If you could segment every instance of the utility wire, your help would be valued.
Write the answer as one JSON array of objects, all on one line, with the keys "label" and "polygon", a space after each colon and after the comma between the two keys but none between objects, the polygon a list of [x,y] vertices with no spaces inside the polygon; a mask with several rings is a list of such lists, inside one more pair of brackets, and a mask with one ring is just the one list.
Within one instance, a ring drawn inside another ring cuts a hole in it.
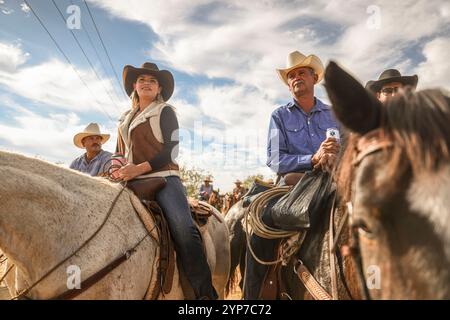
[{"label": "utility wire", "polygon": [[52,40],[60,52],[64,57],[78,76],[81,81],[94,98],[97,103],[105,114],[110,120],[114,122],[115,121],[109,114],[102,106],[102,105],[95,97],[95,96],[92,91],[87,84],[83,79],[80,74],[75,67],[68,57],[61,48],[58,43],[49,31],[45,25],[34,10],[33,9],[27,0],[24,0],[24,4],[25,3],[44,29]]},{"label": "utility wire", "polygon": [[[107,69],[96,47],[93,42],[93,41],[84,23],[81,21],[82,28],[87,37],[89,41],[89,42],[102,66],[102,68],[105,74],[109,76]],[[120,102],[119,93],[118,95],[117,87],[113,85],[115,95],[118,99],[119,103]],[[75,5],[73,1],[71,0],[70,1],[71,5]],[[122,87],[120,82],[116,82],[119,84],[119,88],[121,88]],[[114,69],[112,69],[113,73],[115,73]],[[120,90],[121,94],[122,93],[124,91]],[[117,78],[114,78],[114,74],[113,76],[114,79],[117,80]]]},{"label": "utility wire", "polygon": [[[117,104],[112,97],[110,92],[109,91],[105,86],[103,81],[95,69],[95,68],[78,40],[73,31],[69,29],[70,32],[75,41],[86,59],[95,75],[99,81],[112,102],[119,112],[120,112],[120,108]],[[52,2],[55,7],[58,11],[62,19],[64,24],[66,24],[66,19],[64,15],[56,4],[55,0],[52,0]]]},{"label": "utility wire", "polygon": [[105,45],[103,41],[102,37],[96,24],[94,18],[88,5],[86,1],[84,0],[83,1],[87,9],[92,21],[98,36],[101,42],[103,48],[105,52],[111,67],[112,68],[114,72],[120,88],[122,88],[122,92],[127,99],[129,99],[124,90],[118,75],[111,61],[111,59],[109,55]]}]

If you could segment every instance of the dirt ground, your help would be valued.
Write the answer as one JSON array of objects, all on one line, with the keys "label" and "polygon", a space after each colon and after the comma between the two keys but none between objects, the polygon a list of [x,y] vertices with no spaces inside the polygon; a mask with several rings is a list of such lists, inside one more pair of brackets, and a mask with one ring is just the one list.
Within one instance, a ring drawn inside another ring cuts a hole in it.
[{"label": "dirt ground", "polygon": [[242,293],[238,284],[241,279],[241,275],[240,274],[239,269],[238,267],[236,271],[237,273],[237,274],[235,282],[235,288],[229,295],[225,297],[225,300],[241,300],[242,298]]}]

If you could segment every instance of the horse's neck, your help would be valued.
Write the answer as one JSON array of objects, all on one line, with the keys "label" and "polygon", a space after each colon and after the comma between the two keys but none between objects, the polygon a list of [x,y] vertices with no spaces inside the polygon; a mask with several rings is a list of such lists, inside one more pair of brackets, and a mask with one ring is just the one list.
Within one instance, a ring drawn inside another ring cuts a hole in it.
[{"label": "horse's neck", "polygon": [[[118,191],[119,190],[102,181],[68,171],[66,176],[61,175],[59,182],[48,180],[42,175],[13,168],[0,167],[0,173],[5,182],[0,187],[2,198],[0,202],[0,247],[17,266],[29,283],[34,282],[50,269],[79,248],[101,225]],[[115,206],[106,224],[87,246],[68,262],[77,265],[83,265],[83,271],[91,273],[105,266],[105,261],[111,261],[128,248],[131,243],[137,242],[146,232],[133,211],[128,194],[124,192]],[[64,270],[59,270],[57,277],[67,277]]]}]

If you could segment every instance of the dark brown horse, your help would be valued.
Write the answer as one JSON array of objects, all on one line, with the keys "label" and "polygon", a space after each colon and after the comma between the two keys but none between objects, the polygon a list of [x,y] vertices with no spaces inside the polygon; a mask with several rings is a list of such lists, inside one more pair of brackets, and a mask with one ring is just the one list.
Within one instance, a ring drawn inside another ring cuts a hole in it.
[{"label": "dark brown horse", "polygon": [[350,201],[353,205],[353,225],[358,231],[363,270],[376,270],[379,276],[378,287],[369,291],[373,299],[450,299],[450,105],[450,97],[441,90],[426,90],[415,92],[407,88],[404,92],[388,101],[387,105],[382,105],[353,78],[334,63],[330,63],[325,74],[327,90],[337,116],[342,123],[353,132],[340,165],[338,184],[345,202]]},{"label": "dark brown horse", "polygon": [[[338,255],[337,263],[339,272],[338,298],[362,298],[362,285],[368,287],[370,298],[381,299],[450,299],[450,234],[448,224],[450,220],[450,98],[439,90],[428,90],[416,93],[409,90],[383,106],[353,78],[334,63],[330,63],[325,76],[327,90],[338,118],[351,131],[344,154],[341,159],[337,178],[341,211],[337,214],[335,225],[340,224],[346,203],[352,203],[351,229],[346,222],[338,243],[338,248],[349,243],[350,229],[357,237],[362,260],[358,269],[353,259]],[[327,240],[327,221],[330,217],[325,213],[317,213],[321,222],[314,225],[304,242],[299,255],[321,285],[330,293],[330,269]],[[243,216],[243,208],[233,207],[226,220],[230,230],[232,254],[232,272],[245,253],[245,244],[238,245],[245,237],[240,221]],[[292,271],[293,259],[287,268],[282,268],[282,275],[287,285],[286,293],[293,299],[309,298],[304,288]],[[358,281],[356,269],[362,270],[363,282]]]},{"label": "dark brown horse", "polygon": [[208,200],[208,204],[209,204],[216,208],[220,213],[222,206],[222,199],[219,194],[219,191],[213,190]]},{"label": "dark brown horse", "polygon": [[[331,288],[329,242],[329,228],[330,208],[315,214],[314,222],[306,237],[300,250],[291,260],[289,264],[281,268],[281,276],[286,287],[283,296],[295,300],[312,299],[312,297],[302,284],[294,270],[294,265],[300,258],[310,271],[314,277],[327,292],[331,294]],[[236,275],[237,267],[239,267],[241,276],[245,274],[246,236],[242,224],[245,208],[242,207],[242,201],[238,201],[229,211],[225,219],[227,225],[230,233],[230,251],[231,255],[230,276],[226,289],[226,295],[233,290],[236,283]],[[338,250],[335,263],[335,267],[337,272],[337,298],[342,299],[361,299],[360,286],[357,279],[353,259],[347,256],[341,256]],[[338,241],[338,249],[348,243],[350,233],[347,225],[345,223]],[[335,229],[342,222],[342,211],[338,210],[334,220]],[[242,278],[239,284],[243,292],[243,283]]]}]

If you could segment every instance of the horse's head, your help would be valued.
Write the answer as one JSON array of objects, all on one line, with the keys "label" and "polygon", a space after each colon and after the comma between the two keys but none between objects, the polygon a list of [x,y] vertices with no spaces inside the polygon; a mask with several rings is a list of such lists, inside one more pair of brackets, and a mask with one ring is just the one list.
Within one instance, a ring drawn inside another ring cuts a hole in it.
[{"label": "horse's head", "polygon": [[352,203],[353,213],[351,221],[358,231],[364,271],[372,298],[446,298],[450,298],[450,229],[447,224],[450,219],[450,98],[440,90],[427,90],[415,92],[408,88],[383,105],[357,81],[332,61],[328,66],[325,74],[326,88],[336,116],[350,132],[346,140],[347,146],[341,159],[337,177],[339,190],[344,200]]}]

